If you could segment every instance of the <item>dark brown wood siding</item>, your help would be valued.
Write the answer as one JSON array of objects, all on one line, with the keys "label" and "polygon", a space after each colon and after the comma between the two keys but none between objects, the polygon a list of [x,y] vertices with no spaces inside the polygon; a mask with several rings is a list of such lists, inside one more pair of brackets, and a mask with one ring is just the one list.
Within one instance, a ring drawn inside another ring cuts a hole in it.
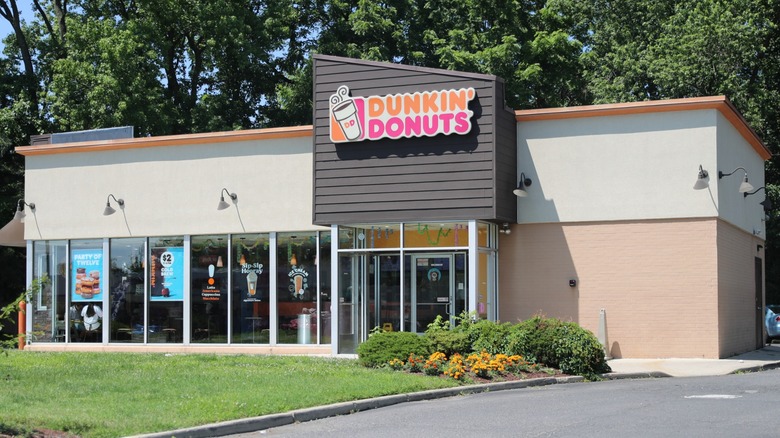
[{"label": "dark brown wood siding", "polygon": [[[517,198],[513,193],[517,183],[517,124],[513,110],[506,107],[505,111],[496,111],[495,135],[496,143],[496,169],[495,174],[496,220],[502,222],[517,223]],[[505,107],[504,98],[503,83],[497,83],[502,91],[496,93],[496,107]]]},{"label": "dark brown wood siding", "polygon": [[[503,84],[498,77],[316,55],[314,61],[314,172],[313,223],[320,225],[392,221],[466,220],[471,219],[514,221],[516,211],[510,211],[502,193],[508,185],[510,195],[515,183],[516,137],[513,113],[503,107]],[[476,91],[476,97],[469,107],[474,113],[471,132],[465,135],[450,135],[334,144],[329,138],[329,98],[342,85],[348,85],[352,96],[371,96],[473,87]],[[495,143],[499,137],[505,142],[511,142],[511,151]],[[510,130],[506,125],[509,121],[513,124]]]}]

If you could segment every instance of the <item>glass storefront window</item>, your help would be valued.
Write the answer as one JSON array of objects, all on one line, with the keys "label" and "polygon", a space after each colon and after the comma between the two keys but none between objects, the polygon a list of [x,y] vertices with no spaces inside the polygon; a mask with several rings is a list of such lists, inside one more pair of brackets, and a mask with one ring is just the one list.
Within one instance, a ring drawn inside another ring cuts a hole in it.
[{"label": "glass storefront window", "polygon": [[393,224],[378,224],[356,225],[349,227],[339,227],[339,249],[396,249],[400,247],[400,224],[395,223]]},{"label": "glass storefront window", "polygon": [[70,337],[72,342],[102,342],[102,335],[104,327],[104,318],[103,299],[106,287],[101,277],[104,262],[102,240],[73,240],[70,246],[70,268],[68,274],[70,278],[70,302],[69,313]]},{"label": "glass storefront window", "polygon": [[277,298],[278,344],[308,344],[316,342],[316,336],[318,323],[317,312],[317,272],[316,265],[317,243],[317,236],[315,232],[303,232],[299,233],[278,233],[277,238]]},{"label": "glass storefront window", "polygon": [[357,245],[356,238],[358,230],[353,227],[339,227],[338,234],[338,239],[339,249],[356,249]]},{"label": "glass storefront window", "polygon": [[227,236],[215,236],[192,236],[191,243],[191,337],[193,343],[227,343],[228,299],[228,243]]},{"label": "glass storefront window", "polygon": [[269,322],[270,318],[270,261],[269,234],[249,234],[247,235],[235,235],[232,239],[232,343],[247,343],[268,344],[270,340]]},{"label": "glass storefront window", "polygon": [[338,354],[354,354],[357,346],[361,340],[361,329],[363,325],[362,298],[365,294],[365,266],[366,254],[350,253],[340,253],[338,258],[339,268],[339,285],[337,311],[338,315]]},{"label": "glass storefront window", "polygon": [[480,222],[477,224],[478,230],[478,239],[477,245],[482,248],[493,247],[495,246],[491,237],[491,228],[488,223]]},{"label": "glass storefront window", "polygon": [[185,289],[184,254],[183,237],[159,237],[149,239],[149,287],[148,322],[146,329],[147,342],[153,343],[168,342],[182,342],[183,336],[183,304]]},{"label": "glass storefront window", "polygon": [[468,238],[469,233],[467,222],[449,222],[445,223],[410,223],[404,224],[404,248],[468,247],[469,243]]},{"label": "glass storefront window", "polygon": [[35,241],[33,245],[33,282],[40,286],[34,291],[27,309],[32,315],[32,326],[29,330],[35,334],[35,341],[48,342],[64,342],[66,338],[66,276],[67,246],[65,241]]},{"label": "glass storefront window", "polygon": [[145,238],[128,238],[126,239],[111,239],[110,244],[109,287],[107,291],[109,295],[109,320],[110,342],[143,342],[144,330],[144,308],[145,286],[144,270],[145,264]]},{"label": "glass storefront window", "polygon": [[318,280],[320,295],[319,306],[321,323],[317,327],[319,331],[320,341],[321,344],[329,344],[331,341],[331,242],[331,236],[330,232],[319,232],[320,241],[319,246],[319,257],[317,261],[318,271]]}]

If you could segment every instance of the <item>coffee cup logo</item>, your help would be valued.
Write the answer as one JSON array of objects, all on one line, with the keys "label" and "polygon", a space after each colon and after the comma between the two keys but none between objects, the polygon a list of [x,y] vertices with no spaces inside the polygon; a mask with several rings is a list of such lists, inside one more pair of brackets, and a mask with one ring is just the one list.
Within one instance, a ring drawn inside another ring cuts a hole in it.
[{"label": "coffee cup logo", "polygon": [[352,141],[360,139],[363,135],[363,131],[360,120],[358,116],[358,111],[354,101],[349,95],[349,88],[346,86],[340,86],[335,94],[331,95],[330,101],[331,107],[331,114],[338,125],[341,131],[348,141]]}]

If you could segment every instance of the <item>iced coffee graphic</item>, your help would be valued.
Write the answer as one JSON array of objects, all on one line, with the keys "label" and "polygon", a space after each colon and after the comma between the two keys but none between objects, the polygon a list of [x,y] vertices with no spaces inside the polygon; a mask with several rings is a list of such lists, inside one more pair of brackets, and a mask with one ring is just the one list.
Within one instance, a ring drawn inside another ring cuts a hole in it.
[{"label": "iced coffee graphic", "polygon": [[[331,95],[330,100],[330,107],[331,114],[340,128],[341,131],[348,141],[353,141],[362,138],[363,132],[358,114],[358,110],[354,100],[349,95],[349,88],[346,86],[340,86],[335,94]],[[331,137],[334,137],[332,132]]]},{"label": "iced coffee graphic", "polygon": [[250,271],[246,278],[247,278],[248,295],[253,298],[256,294],[257,279],[257,275],[254,271]]},{"label": "iced coffee graphic", "polygon": [[293,277],[294,287],[294,295],[295,295],[299,298],[303,297],[304,292],[303,277],[302,275],[296,275]]}]

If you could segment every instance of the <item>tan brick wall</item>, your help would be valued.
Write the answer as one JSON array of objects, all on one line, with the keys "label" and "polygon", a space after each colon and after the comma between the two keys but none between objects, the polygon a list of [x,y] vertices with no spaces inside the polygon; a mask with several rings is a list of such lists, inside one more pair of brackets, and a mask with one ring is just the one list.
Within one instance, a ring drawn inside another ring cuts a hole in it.
[{"label": "tan brick wall", "polygon": [[[763,290],[758,305],[762,310],[756,313],[755,257],[761,258],[763,273],[763,250],[758,250],[757,245],[764,245],[764,241],[723,221],[719,221],[718,228],[719,296],[718,308],[720,356],[726,357],[752,350],[759,346],[759,342],[763,342]],[[761,334],[756,333],[760,328]]]},{"label": "tan brick wall", "polygon": [[[499,243],[500,273],[499,318],[503,321],[516,321],[540,312],[546,315],[575,321],[598,335],[600,309],[605,309],[608,341],[612,357],[643,358],[669,357],[706,358],[719,358],[717,275],[717,219],[690,219],[567,224],[534,224],[514,225],[511,235],[502,235]],[[574,288],[569,287],[569,279],[576,279],[578,283]]]}]

